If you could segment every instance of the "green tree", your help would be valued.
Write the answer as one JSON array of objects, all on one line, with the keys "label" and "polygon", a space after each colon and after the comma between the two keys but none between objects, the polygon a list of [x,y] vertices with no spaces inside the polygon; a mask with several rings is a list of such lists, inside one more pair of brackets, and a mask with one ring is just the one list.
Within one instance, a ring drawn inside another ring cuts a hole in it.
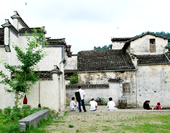
[{"label": "green tree", "polygon": [[77,84],[78,82],[78,75],[79,74],[75,73],[68,79],[70,80],[70,84]]},{"label": "green tree", "polygon": [[11,65],[7,63],[4,63],[4,66],[6,70],[10,72],[11,76],[10,76],[6,74],[1,70],[0,73],[0,75],[2,79],[0,82],[1,83],[9,86],[9,88],[6,88],[7,92],[14,93],[15,95],[15,103],[16,107],[18,104],[18,100],[22,98],[25,94],[27,91],[28,93],[32,85],[36,83],[39,79],[38,73],[35,73],[35,65],[44,57],[45,53],[43,46],[46,45],[45,36],[43,30],[43,28],[41,28],[39,33],[35,28],[31,38],[26,32],[27,42],[27,48],[24,50],[22,49],[18,46],[13,46],[14,50],[16,51],[16,55],[18,60],[21,64],[22,65]]},{"label": "green tree", "polygon": [[94,46],[94,50],[103,50],[110,49],[112,44],[107,45],[109,46],[105,45],[101,47],[100,46],[98,47]]}]

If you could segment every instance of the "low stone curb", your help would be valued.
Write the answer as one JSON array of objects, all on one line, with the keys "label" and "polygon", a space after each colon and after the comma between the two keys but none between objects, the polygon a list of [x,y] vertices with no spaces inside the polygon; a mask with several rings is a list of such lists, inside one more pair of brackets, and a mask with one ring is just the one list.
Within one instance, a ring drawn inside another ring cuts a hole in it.
[{"label": "low stone curb", "polygon": [[50,111],[48,110],[41,110],[24,118],[18,121],[19,128],[21,133],[25,132],[26,131],[26,127],[30,128],[32,126],[35,128],[37,128],[39,123],[40,123],[40,120],[48,117]]}]

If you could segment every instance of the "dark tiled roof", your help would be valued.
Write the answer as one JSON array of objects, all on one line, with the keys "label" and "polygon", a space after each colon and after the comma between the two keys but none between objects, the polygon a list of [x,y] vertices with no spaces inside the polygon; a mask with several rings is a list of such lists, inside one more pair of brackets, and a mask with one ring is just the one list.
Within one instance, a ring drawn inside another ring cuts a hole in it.
[{"label": "dark tiled roof", "polygon": [[147,32],[143,34],[138,36],[133,37],[129,37],[117,38],[112,38],[111,41],[114,42],[130,42],[142,37],[146,35],[151,35],[165,39],[169,39],[168,38],[158,35],[155,34],[151,32]]},{"label": "dark tiled roof", "polygon": [[13,19],[18,19],[25,27],[30,28],[28,26],[23,20],[20,16],[17,11],[14,11],[15,14],[12,16],[10,17]]},{"label": "dark tiled roof", "polygon": [[[33,33],[35,28],[39,34],[41,32],[41,28],[40,27],[36,27],[34,28],[23,28],[19,30],[19,33],[24,33],[25,35],[25,32],[29,33]],[[45,31],[44,29],[44,33],[47,33]]]},{"label": "dark tiled roof", "polygon": [[3,28],[7,27],[11,28],[14,32],[18,34],[18,30],[12,25],[8,19],[5,19],[6,22],[0,26],[4,27]]},{"label": "dark tiled roof", "polygon": [[114,42],[124,42],[129,40],[133,38],[131,37],[126,37],[122,38],[112,38],[111,41]]},{"label": "dark tiled roof", "polygon": [[93,88],[95,89],[95,88],[99,89],[99,88],[103,89],[101,88],[109,88],[109,84],[77,84],[73,85],[66,85],[66,89],[77,89],[79,85],[80,86],[81,86],[82,89],[88,89],[91,88],[89,89]]},{"label": "dark tiled roof", "polygon": [[50,71],[42,71],[38,72],[35,72],[39,74],[39,78],[43,80],[52,80],[52,72]]},{"label": "dark tiled roof", "polygon": [[120,79],[113,79],[111,78],[107,81],[110,82],[118,82],[118,83],[123,81]]},{"label": "dark tiled roof", "polygon": [[131,70],[135,69],[134,65],[133,64],[130,57],[125,51],[121,50],[94,50],[90,51],[82,51],[78,53],[78,71],[120,71]]},{"label": "dark tiled roof", "polygon": [[[52,73],[53,75],[52,71],[35,71],[34,73],[42,80],[52,80],[53,78],[52,77]],[[11,73],[11,77],[12,79],[16,77],[12,74],[14,73]]]},{"label": "dark tiled roof", "polygon": [[141,38],[146,35],[152,35],[156,37],[160,37],[161,38],[169,40],[168,39],[168,38],[158,35],[155,34],[151,32],[147,32],[143,34],[142,35],[136,36],[129,40],[129,41],[133,41],[139,38]]},{"label": "dark tiled roof", "polygon": [[4,45],[4,29],[2,28],[0,28],[0,45]]},{"label": "dark tiled roof", "polygon": [[50,46],[62,45],[66,45],[65,38],[60,38],[62,39],[47,39],[48,45],[47,47]]},{"label": "dark tiled roof", "polygon": [[166,64],[170,64],[170,62],[167,60],[170,59],[170,53],[166,53],[166,55],[162,54],[156,55],[136,55],[138,60],[138,65],[153,65]]}]

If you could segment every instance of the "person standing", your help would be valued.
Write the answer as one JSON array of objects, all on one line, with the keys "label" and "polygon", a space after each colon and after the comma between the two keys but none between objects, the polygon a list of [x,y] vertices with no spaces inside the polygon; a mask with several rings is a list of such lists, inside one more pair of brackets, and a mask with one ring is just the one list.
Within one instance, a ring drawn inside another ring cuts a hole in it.
[{"label": "person standing", "polygon": [[84,101],[85,97],[85,91],[81,89],[81,86],[78,86],[78,91],[80,94],[80,96],[81,100],[79,102],[78,100],[79,112],[83,111],[81,109],[81,104],[82,104],[84,112],[86,112],[85,103]]}]

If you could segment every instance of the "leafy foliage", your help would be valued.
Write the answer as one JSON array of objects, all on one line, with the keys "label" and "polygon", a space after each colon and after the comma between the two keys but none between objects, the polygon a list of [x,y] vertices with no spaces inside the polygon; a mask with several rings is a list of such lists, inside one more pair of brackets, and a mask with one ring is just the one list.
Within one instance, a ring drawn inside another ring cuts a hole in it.
[{"label": "leafy foliage", "polygon": [[77,84],[78,82],[78,75],[79,74],[75,73],[68,79],[70,80],[70,84]]},{"label": "leafy foliage", "polygon": [[[40,110],[42,109],[40,108],[34,108],[31,110],[29,105],[27,105],[20,108],[16,107],[16,106],[12,108],[10,107],[8,107],[4,109],[4,113],[1,112],[0,115],[0,132],[7,133],[20,133],[18,126],[18,120],[19,120],[26,117],[27,116],[39,111]],[[50,114],[47,120],[40,121],[40,124],[43,125],[44,125],[51,122],[52,120],[52,118]],[[25,131],[29,133],[32,132],[38,133],[37,132],[37,131],[41,132],[37,129],[32,128]],[[42,131],[45,132],[45,130]]]},{"label": "leafy foliage", "polygon": [[23,118],[40,110],[42,109],[40,108],[35,108],[31,110],[29,105],[27,105],[25,106],[21,107],[23,108],[19,108],[15,106],[13,108],[9,107],[8,107],[4,109],[4,113],[1,113],[0,116],[0,123],[6,123],[14,121],[18,121],[18,120]]},{"label": "leafy foliage", "polygon": [[94,46],[94,50],[103,50],[110,49],[112,44],[107,45],[109,46],[105,45],[101,47],[99,45],[98,47]]},{"label": "leafy foliage", "polygon": [[101,98],[101,105],[107,105],[107,102],[105,98]]},{"label": "leafy foliage", "polygon": [[24,50],[22,49],[18,46],[17,45],[13,46],[14,50],[16,51],[16,55],[18,60],[21,64],[22,65],[11,65],[7,63],[4,63],[4,65],[5,69],[11,73],[11,77],[5,74],[1,71],[0,70],[0,75],[2,79],[0,82],[1,83],[9,86],[12,89],[7,89],[8,92],[11,92],[16,94],[16,100],[15,104],[17,105],[18,103],[18,99],[22,98],[24,94],[20,94],[23,93],[25,93],[29,91],[30,87],[37,81],[39,80],[39,75],[34,73],[35,65],[44,57],[45,53],[42,47],[47,44],[46,43],[45,40],[45,36],[43,32],[43,28],[41,28],[41,32],[39,34],[35,28],[34,31],[34,32],[31,37],[26,33],[27,39],[27,48]]}]

